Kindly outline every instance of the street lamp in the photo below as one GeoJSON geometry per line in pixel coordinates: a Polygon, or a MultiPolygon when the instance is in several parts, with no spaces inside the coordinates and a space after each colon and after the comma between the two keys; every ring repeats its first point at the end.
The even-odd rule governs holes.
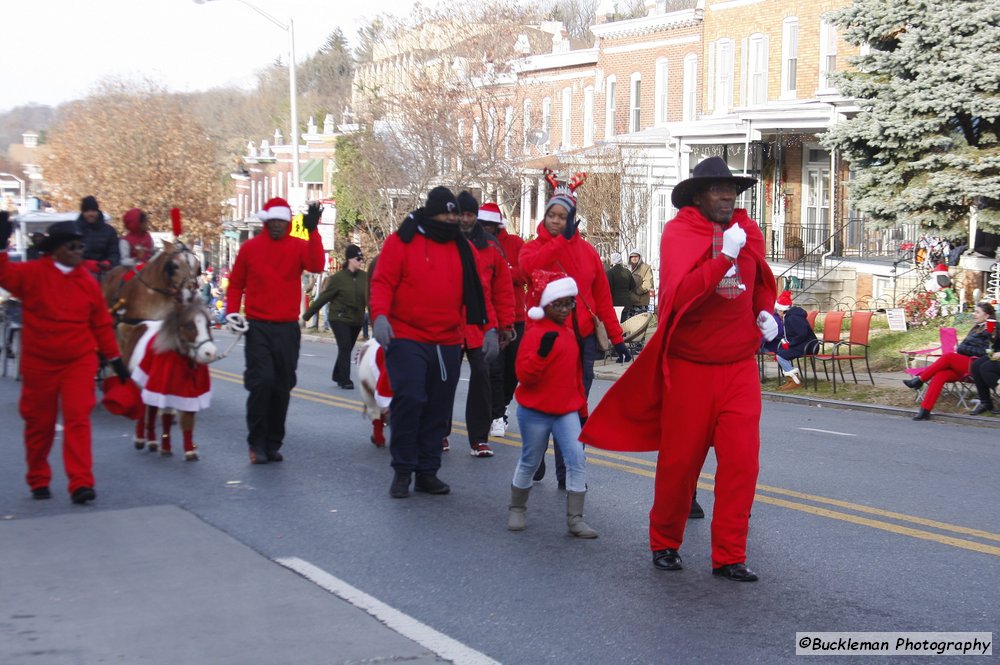
{"type": "MultiPolygon", "coordinates": [[[[295,61],[294,22],[290,17],[286,26],[283,22],[261,9],[246,0],[237,0],[275,25],[288,33],[290,53],[289,64],[290,107],[293,161],[292,176],[292,186],[297,190],[300,185],[299,162],[300,164],[297,114],[297,87],[295,61]]],[[[213,0],[193,0],[197,4],[204,4],[213,0]]]]}

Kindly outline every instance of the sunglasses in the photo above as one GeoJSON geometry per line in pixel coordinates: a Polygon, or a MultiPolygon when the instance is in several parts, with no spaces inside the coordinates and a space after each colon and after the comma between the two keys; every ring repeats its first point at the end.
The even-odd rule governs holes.
{"type": "Polygon", "coordinates": [[[547,306],[555,310],[566,311],[570,311],[575,309],[575,299],[568,300],[562,301],[559,300],[551,302],[547,306]]]}

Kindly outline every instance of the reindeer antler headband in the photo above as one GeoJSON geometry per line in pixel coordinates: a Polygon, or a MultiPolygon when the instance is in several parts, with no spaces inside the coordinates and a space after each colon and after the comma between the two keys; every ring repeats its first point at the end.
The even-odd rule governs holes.
{"type": "Polygon", "coordinates": [[[543,173],[545,178],[554,189],[553,196],[560,195],[566,195],[573,196],[575,190],[583,184],[587,176],[587,172],[578,172],[572,177],[568,183],[562,183],[557,180],[555,172],[548,168],[544,168],[543,173]]]}

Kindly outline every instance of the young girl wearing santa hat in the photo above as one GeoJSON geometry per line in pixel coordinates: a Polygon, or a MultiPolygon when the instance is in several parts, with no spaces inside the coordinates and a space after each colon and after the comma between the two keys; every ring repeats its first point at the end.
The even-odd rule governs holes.
{"type": "Polygon", "coordinates": [[[539,304],[528,309],[528,316],[533,322],[527,329],[516,358],[516,373],[520,381],[514,395],[519,405],[517,413],[522,441],[521,456],[512,481],[508,523],[508,530],[519,531],[526,527],[525,513],[533,476],[543,458],[550,436],[555,438],[565,460],[567,471],[567,529],[571,535],[581,538],[596,538],[599,534],[583,521],[584,500],[586,492],[586,471],[583,447],[579,440],[581,428],[580,417],[587,415],[587,402],[584,390],[582,361],[576,333],[567,323],[575,306],[578,289],[574,279],[564,274],[538,270],[533,273],[531,298],[539,304]]]}

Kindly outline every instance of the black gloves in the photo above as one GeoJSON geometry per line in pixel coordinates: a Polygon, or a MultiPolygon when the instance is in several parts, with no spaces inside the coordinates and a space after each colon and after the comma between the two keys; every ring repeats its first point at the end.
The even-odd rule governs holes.
{"type": "Polygon", "coordinates": [[[9,240],[12,234],[13,230],[12,224],[9,220],[9,213],[6,211],[0,211],[0,251],[6,249],[9,240]]]}
{"type": "Polygon", "coordinates": [[[568,213],[566,226],[561,234],[568,240],[572,239],[577,230],[578,223],[575,217],[575,210],[568,213]]]}
{"type": "Polygon", "coordinates": [[[552,350],[558,334],[557,332],[547,332],[542,337],[538,351],[538,355],[543,358],[547,357],[552,350]]]}
{"type": "Polygon", "coordinates": [[[316,230],[322,213],[323,207],[317,202],[313,202],[308,205],[307,210],[303,217],[303,226],[307,231],[312,232],[316,230]]]}
{"type": "Polygon", "coordinates": [[[114,372],[120,378],[123,383],[129,380],[130,374],[128,370],[120,357],[112,360],[109,363],[114,372]]]}
{"type": "Polygon", "coordinates": [[[632,355],[628,348],[624,342],[620,342],[614,345],[614,349],[617,356],[616,363],[624,363],[632,360],[632,355]]]}

